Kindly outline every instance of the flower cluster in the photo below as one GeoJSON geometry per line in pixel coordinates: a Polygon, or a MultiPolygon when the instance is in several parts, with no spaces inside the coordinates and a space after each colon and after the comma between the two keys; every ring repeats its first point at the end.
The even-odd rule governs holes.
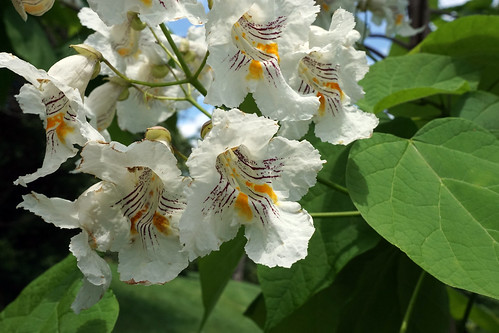
{"type": "Polygon", "coordinates": [[[386,34],[389,35],[397,34],[406,37],[412,36],[423,31],[425,27],[413,28],[411,25],[411,20],[407,17],[406,12],[408,6],[409,0],[316,0],[324,10],[318,19],[318,23],[323,25],[329,23],[331,19],[331,15],[336,9],[341,8],[345,9],[351,12],[366,12],[368,11],[372,13],[372,21],[377,25],[381,25],[384,21],[386,24],[386,34]]]}
{"type": "MultiPolygon", "coordinates": [[[[193,260],[220,248],[221,244],[235,237],[241,225],[245,228],[247,254],[254,262],[270,266],[288,267],[307,255],[308,243],[314,231],[312,216],[297,203],[316,182],[316,177],[324,162],[316,149],[306,140],[299,141],[313,122],[316,136],[325,142],[345,145],[355,140],[370,137],[378,122],[376,116],[360,111],[354,103],[364,95],[358,83],[368,70],[364,52],[354,49],[359,37],[352,14],[342,9],[335,11],[328,29],[312,25],[319,11],[312,0],[268,0],[214,1],[208,14],[196,0],[125,0],[117,7],[112,2],[88,0],[90,6],[78,12],[81,23],[94,31],[82,45],[73,46],[78,54],[60,60],[46,72],[10,54],[0,53],[0,64],[28,80],[16,97],[24,113],[38,114],[44,123],[47,142],[45,160],[38,170],[17,180],[23,186],[56,171],[63,162],[78,154],[81,158],[75,171],[93,175],[101,180],[72,201],[48,197],[34,192],[24,196],[20,206],[61,228],[82,229],[71,241],[70,250],[78,260],[78,266],[84,275],[84,283],[73,305],[76,312],[91,306],[100,299],[110,284],[111,271],[99,252],[118,252],[120,279],[132,284],[160,284],[172,280],[193,260]],[[186,162],[188,170],[179,170],[169,132],[158,125],[174,114],[193,105],[212,118],[186,162]],[[136,133],[145,132],[145,139],[127,146],[113,140],[107,129],[116,116],[121,129],[136,133]],[[191,23],[205,26],[192,26],[186,38],[172,35],[163,22],[186,17],[191,23]],[[245,113],[238,109],[248,94],[252,94],[261,115],[245,113]],[[99,73],[106,81],[85,97],[88,82],[99,73]],[[216,108],[211,114],[198,104],[197,99],[201,95],[216,108]]],[[[27,12],[37,14],[23,1],[13,1],[18,9],[22,2],[27,12]]]]}

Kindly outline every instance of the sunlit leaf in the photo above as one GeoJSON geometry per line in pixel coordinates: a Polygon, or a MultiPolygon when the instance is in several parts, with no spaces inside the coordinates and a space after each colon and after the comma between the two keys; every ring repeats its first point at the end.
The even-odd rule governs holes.
{"type": "Polygon", "coordinates": [[[358,105],[366,111],[376,113],[388,108],[410,101],[438,94],[462,94],[468,91],[476,89],[478,83],[479,73],[475,67],[464,61],[448,56],[425,54],[414,54],[397,57],[390,57],[371,66],[369,72],[360,83],[366,92],[365,98],[359,101],[358,105]]]}
{"type": "Polygon", "coordinates": [[[352,199],[366,221],[383,237],[406,253],[415,262],[444,283],[493,297],[499,298],[499,226],[497,222],[499,215],[499,139],[471,121],[455,118],[436,119],[424,127],[410,141],[385,134],[376,134],[370,139],[357,142],[351,151],[347,171],[347,183],[352,199]]]}

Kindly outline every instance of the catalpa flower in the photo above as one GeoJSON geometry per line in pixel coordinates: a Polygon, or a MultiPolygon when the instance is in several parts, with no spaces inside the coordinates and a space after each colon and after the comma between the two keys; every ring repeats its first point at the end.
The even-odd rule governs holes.
{"type": "Polygon", "coordinates": [[[52,8],[54,0],[11,0],[16,10],[25,22],[27,19],[27,13],[36,16],[40,16],[52,8]]]}
{"type": "Polygon", "coordinates": [[[90,118],[90,122],[94,128],[96,128],[106,139],[106,141],[110,141],[110,136],[106,129],[110,126],[115,115],[118,101],[123,95],[127,96],[128,92],[128,83],[118,77],[111,77],[109,81],[95,88],[86,99],[84,104],[87,116],[90,118]]]}
{"type": "Polygon", "coordinates": [[[48,198],[44,195],[33,192],[23,196],[23,200],[19,206],[41,217],[47,222],[64,229],[82,229],[79,234],[71,238],[69,249],[77,259],[79,268],[84,275],[83,284],[71,308],[77,313],[84,309],[89,308],[100,300],[111,283],[111,271],[105,260],[101,258],[97,252],[118,251],[127,243],[129,231],[126,219],[121,212],[120,207],[114,204],[116,189],[112,183],[100,182],[87,189],[78,199],[72,202],[61,198],[48,198]]]}
{"type": "Polygon", "coordinates": [[[93,175],[114,186],[113,197],[107,202],[112,202],[110,209],[118,208],[126,220],[128,232],[125,245],[119,249],[119,263],[118,268],[121,280],[131,283],[150,284],[160,284],[172,280],[188,265],[187,254],[181,251],[178,233],[178,222],[185,206],[185,200],[183,194],[184,186],[187,180],[182,177],[176,165],[176,160],[167,144],[160,141],[143,140],[127,147],[115,142],[108,143],[90,142],[81,151],[82,160],[78,170],[93,175]]]}
{"type": "MultiPolygon", "coordinates": [[[[92,9],[86,7],[81,9],[78,14],[81,24],[95,31],[97,31],[87,38],[84,43],[100,51],[105,59],[109,61],[113,66],[121,72],[125,72],[127,64],[132,64],[137,61],[138,56],[144,47],[155,43],[155,39],[149,29],[139,29],[144,27],[136,27],[137,21],[136,13],[129,12],[123,21],[108,27],[92,9]]],[[[114,72],[104,65],[101,74],[113,75],[114,72]]]]}
{"type": "MultiPolygon", "coordinates": [[[[358,139],[371,137],[373,129],[378,125],[378,120],[375,115],[363,112],[352,104],[362,97],[363,91],[358,82],[364,76],[368,69],[365,53],[354,49],[353,44],[360,38],[360,34],[354,30],[355,22],[352,14],[339,8],[333,15],[329,31],[313,25],[310,30],[309,44],[311,51],[301,59],[290,80],[298,91],[303,94],[312,94],[319,97],[320,105],[313,119],[315,123],[315,133],[321,140],[335,144],[347,144],[358,139]]],[[[283,126],[281,133],[286,136],[299,138],[307,132],[309,122],[282,122],[283,126]]]]}
{"type": "Polygon", "coordinates": [[[411,36],[421,32],[425,28],[422,27],[415,29],[410,25],[410,21],[406,16],[406,12],[408,5],[408,0],[361,0],[359,3],[359,8],[364,11],[367,9],[373,13],[372,20],[375,24],[380,25],[384,19],[387,25],[386,30],[386,35],[398,34],[405,37],[411,36]]]}
{"type": "Polygon", "coordinates": [[[25,84],[16,97],[24,113],[38,114],[43,121],[46,131],[46,152],[42,167],[38,169],[35,173],[20,177],[15,183],[23,185],[56,171],[63,162],[76,154],[78,150],[74,145],[83,146],[88,140],[103,140],[102,135],[89,124],[86,119],[82,98],[87,85],[98,67],[100,55],[96,52],[85,51],[85,47],[76,47],[83,53],[64,58],[52,66],[48,72],[37,69],[30,64],[10,54],[0,52],[0,68],[5,67],[22,76],[31,84],[25,84]]]}
{"type": "MultiPolygon", "coordinates": [[[[174,114],[177,103],[173,100],[164,100],[153,98],[157,96],[173,97],[174,98],[183,97],[183,93],[181,89],[178,85],[162,87],[150,87],[136,85],[142,89],[140,90],[130,88],[130,93],[128,98],[117,102],[117,109],[118,123],[121,129],[129,131],[133,133],[144,132],[148,128],[156,125],[164,121],[174,114]]],[[[154,46],[149,47],[145,47],[142,54],[136,62],[128,67],[126,72],[127,76],[132,77],[137,80],[154,83],[158,83],[168,81],[176,81],[172,71],[176,71],[177,77],[181,73],[173,69],[167,64],[167,60],[163,53],[158,51],[154,46]]]]}
{"type": "Polygon", "coordinates": [[[166,21],[174,21],[182,18],[186,18],[193,24],[203,24],[206,16],[203,5],[196,0],[121,0],[118,7],[115,2],[108,0],[88,0],[90,6],[100,17],[107,25],[111,26],[125,21],[128,12],[134,12],[138,13],[141,20],[151,26],[155,26],[166,21]]]}
{"type": "Polygon", "coordinates": [[[186,191],[187,207],[180,221],[180,238],[191,260],[217,250],[222,243],[235,237],[240,226],[244,224],[247,243],[245,247],[247,255],[254,261],[271,267],[276,266],[290,267],[294,262],[305,257],[307,253],[308,242],[314,231],[312,218],[296,201],[300,199],[316,181],[316,175],[323,165],[319,153],[306,141],[300,142],[278,137],[272,138],[279,128],[276,122],[253,114],[246,114],[236,109],[225,111],[218,109],[213,112],[212,128],[191,154],[187,162],[193,180],[186,191]]]}
{"type": "Polygon", "coordinates": [[[319,105],[316,97],[302,96],[292,89],[285,80],[281,71],[280,61],[283,54],[296,52],[306,44],[308,28],[314,20],[318,7],[313,6],[313,0],[279,0],[270,2],[262,0],[228,1],[215,1],[207,23],[207,36],[209,55],[207,62],[213,69],[214,79],[204,102],[214,105],[239,106],[248,93],[252,93],[259,108],[265,116],[280,120],[309,120],[319,105]]]}

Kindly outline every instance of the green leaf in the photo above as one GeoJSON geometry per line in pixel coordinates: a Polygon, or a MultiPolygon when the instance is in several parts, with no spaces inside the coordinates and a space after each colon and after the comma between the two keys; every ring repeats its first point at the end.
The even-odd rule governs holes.
{"type": "Polygon", "coordinates": [[[497,32],[499,29],[499,16],[492,16],[480,15],[478,16],[469,16],[460,18],[444,25],[437,30],[429,34],[424,41],[414,48],[410,53],[428,53],[445,55],[462,56],[482,55],[486,54],[491,55],[499,55],[499,35],[497,32]]]}
{"type": "Polygon", "coordinates": [[[80,289],[82,276],[76,265],[76,259],[71,255],[48,270],[42,275],[29,284],[21,293],[0,315],[0,332],[80,332],[111,332],[118,317],[119,306],[112,292],[108,291],[100,301],[90,309],[84,310],[77,316],[70,307],[80,289]]]}
{"type": "Polygon", "coordinates": [[[426,39],[411,51],[411,53],[416,53],[420,52],[459,57],[471,65],[481,68],[481,77],[479,89],[484,90],[489,90],[493,86],[495,93],[499,93],[499,87],[497,84],[497,74],[499,71],[499,33],[499,16],[494,16],[480,15],[463,17],[443,25],[435,31],[428,35],[426,39]]]}
{"type": "Polygon", "coordinates": [[[499,96],[482,91],[474,91],[476,92],[471,92],[462,96],[451,111],[451,115],[468,119],[478,124],[488,130],[499,138],[499,96]]]}
{"type": "Polygon", "coordinates": [[[204,311],[203,318],[201,322],[200,329],[202,329],[224,290],[241,258],[244,253],[244,246],[246,242],[244,235],[243,228],[240,228],[238,235],[232,240],[223,244],[218,251],[214,251],[206,257],[198,259],[198,265],[199,269],[204,311]]]}
{"type": "Polygon", "coordinates": [[[24,22],[11,6],[3,14],[3,18],[5,26],[6,32],[11,42],[12,47],[17,55],[37,67],[47,70],[57,61],[57,58],[52,47],[37,20],[32,17],[26,22],[24,22]]]}
{"type": "MultiPolygon", "coordinates": [[[[499,333],[499,317],[492,311],[486,307],[482,305],[475,302],[471,310],[469,317],[470,320],[483,329],[490,333],[499,333]]],[[[447,288],[449,298],[450,308],[451,313],[453,317],[456,321],[460,321],[462,319],[465,312],[468,301],[468,297],[467,297],[458,291],[452,288],[447,288]]]]}
{"type": "MultiPolygon", "coordinates": [[[[395,248],[383,242],[377,247],[355,258],[346,265],[329,287],[317,293],[304,304],[269,332],[274,333],[328,332],[332,333],[343,332],[347,333],[358,332],[381,332],[385,333],[398,332],[406,310],[415,288],[421,269],[395,248]]],[[[450,317],[445,286],[431,276],[426,275],[418,292],[415,299],[413,312],[409,319],[407,332],[436,333],[448,331],[450,317]]],[[[248,311],[248,316],[258,320],[266,315],[260,299],[256,299],[248,311]]]]}
{"type": "MultiPolygon", "coordinates": [[[[198,275],[193,273],[184,274],[164,285],[153,285],[149,286],[137,285],[129,285],[119,281],[115,265],[112,265],[113,275],[112,287],[120,304],[120,313],[114,332],[125,333],[151,332],[186,333],[196,332],[199,326],[203,309],[201,298],[201,290],[198,275]]],[[[258,285],[235,281],[230,281],[203,330],[204,333],[234,332],[241,333],[251,333],[258,332],[257,326],[250,320],[243,316],[243,312],[260,291],[258,285]]]]}
{"type": "Polygon", "coordinates": [[[466,62],[447,56],[424,54],[414,54],[397,57],[389,57],[371,66],[370,70],[363,80],[359,82],[363,87],[366,93],[365,98],[358,102],[359,107],[366,111],[376,113],[388,108],[410,101],[438,94],[462,94],[468,91],[476,89],[478,82],[478,74],[477,69],[466,62]]]}
{"type": "MultiPolygon", "coordinates": [[[[315,294],[330,285],[339,271],[354,257],[375,246],[379,238],[360,217],[340,217],[336,218],[314,219],[316,230],[309,243],[308,254],[306,258],[297,262],[289,269],[276,267],[270,268],[263,266],[258,266],[258,275],[265,301],[267,312],[265,328],[269,329],[275,326],[302,305],[315,294]]],[[[347,211],[354,210],[354,206],[348,196],[343,193],[332,190],[324,184],[316,184],[301,201],[304,208],[310,212],[347,211]]],[[[309,138],[314,145],[328,161],[319,175],[320,178],[340,184],[344,182],[345,169],[348,152],[348,148],[320,142],[315,138],[309,138]]]]}
{"type": "Polygon", "coordinates": [[[359,141],[352,148],[347,170],[347,185],[354,203],[365,219],[379,234],[406,253],[415,262],[444,283],[499,299],[499,226],[497,222],[499,215],[499,143],[496,137],[474,123],[464,119],[446,118],[432,121],[420,130],[411,141],[384,134],[375,134],[371,139],[359,141]]]}

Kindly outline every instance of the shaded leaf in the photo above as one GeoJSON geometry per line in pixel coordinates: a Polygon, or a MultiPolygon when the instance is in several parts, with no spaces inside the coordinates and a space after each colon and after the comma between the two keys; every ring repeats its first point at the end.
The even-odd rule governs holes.
{"type": "MultiPolygon", "coordinates": [[[[357,257],[348,263],[331,285],[311,297],[308,301],[275,327],[268,332],[275,333],[328,332],[332,333],[343,332],[381,332],[385,333],[398,332],[406,310],[415,288],[421,269],[395,248],[384,242],[377,247],[357,257]]],[[[445,286],[427,274],[416,297],[412,314],[408,323],[408,332],[437,333],[448,331],[450,319],[446,290],[445,286]]],[[[262,299],[257,298],[248,311],[248,315],[256,321],[265,316],[265,310],[262,299]]]]}
{"type": "Polygon", "coordinates": [[[451,112],[452,116],[460,117],[471,120],[488,130],[497,137],[499,138],[499,96],[483,91],[475,91],[464,95],[458,100],[451,112]]]}
{"type": "Polygon", "coordinates": [[[415,262],[444,283],[493,297],[499,298],[499,226],[497,222],[499,211],[499,142],[492,134],[470,121],[454,118],[434,120],[421,129],[411,141],[384,134],[375,134],[371,139],[357,142],[352,149],[347,170],[347,185],[354,203],[368,223],[383,237],[404,251],[415,262]]]}
{"type": "Polygon", "coordinates": [[[37,20],[32,17],[26,22],[24,22],[11,6],[3,13],[3,18],[7,35],[16,54],[18,56],[29,62],[38,68],[41,68],[47,70],[58,60],[52,47],[37,20]]]}
{"type": "Polygon", "coordinates": [[[244,253],[244,246],[246,242],[244,235],[243,228],[240,228],[238,235],[232,240],[221,245],[220,250],[211,252],[208,256],[198,259],[198,263],[200,278],[204,311],[203,318],[199,329],[203,327],[223,292],[241,258],[244,253]]]}
{"type": "Polygon", "coordinates": [[[76,259],[71,255],[51,268],[27,286],[15,300],[0,313],[0,332],[81,332],[111,332],[118,317],[119,306],[112,292],[108,291],[98,303],[91,308],[83,311],[77,316],[70,307],[80,289],[82,276],[76,265],[76,259]]]}
{"type": "MultiPolygon", "coordinates": [[[[306,258],[297,262],[289,269],[276,267],[270,268],[263,266],[258,266],[258,275],[265,301],[267,311],[265,329],[269,329],[275,326],[302,305],[315,294],[330,285],[339,271],[354,257],[370,249],[378,242],[379,238],[360,217],[343,217],[341,218],[323,218],[314,220],[316,230],[310,241],[306,258]]],[[[335,191],[323,184],[316,184],[301,201],[304,208],[310,212],[347,211],[355,210],[353,205],[348,195],[335,191]]],[[[342,146],[335,146],[321,142],[315,138],[309,138],[315,147],[321,152],[321,156],[328,161],[319,175],[320,178],[340,184],[344,184],[345,167],[349,148],[342,146]]]]}
{"type": "MultiPolygon", "coordinates": [[[[473,321],[477,325],[483,329],[490,333],[499,333],[499,317],[494,312],[482,305],[478,304],[475,302],[473,306],[469,315],[469,320],[473,321]]],[[[448,287],[447,289],[449,298],[450,308],[451,313],[455,320],[458,321],[462,320],[464,313],[465,313],[468,301],[468,297],[456,290],[452,288],[448,287]]]]}

